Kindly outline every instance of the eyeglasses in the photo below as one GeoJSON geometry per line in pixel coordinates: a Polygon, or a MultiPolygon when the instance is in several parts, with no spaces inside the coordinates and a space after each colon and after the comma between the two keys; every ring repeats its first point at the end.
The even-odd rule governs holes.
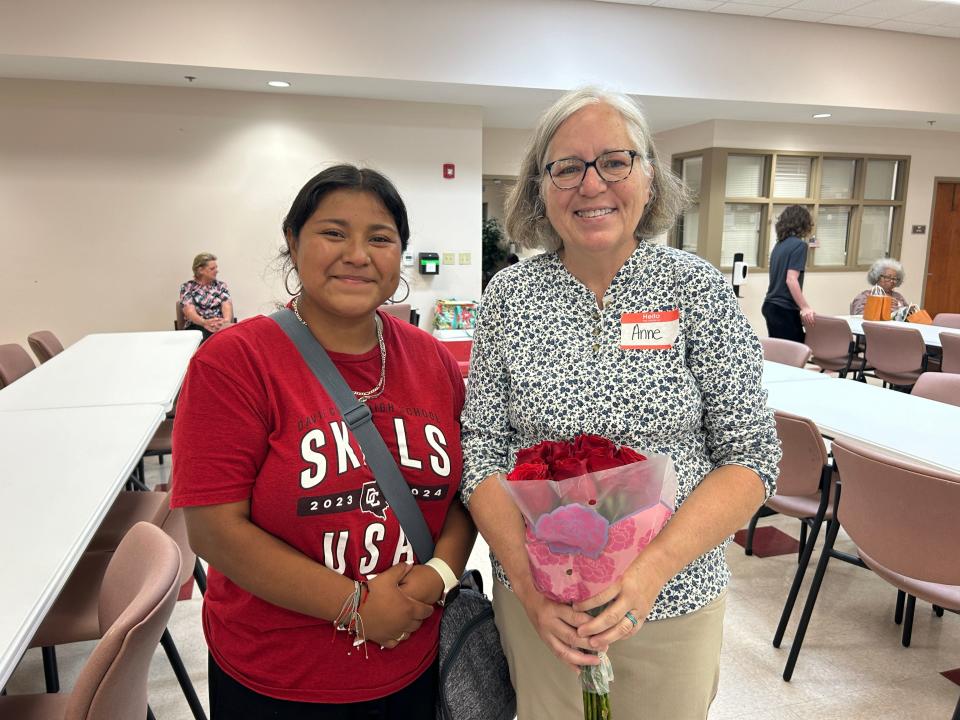
{"type": "Polygon", "coordinates": [[[885,280],[893,282],[897,282],[899,278],[896,276],[881,275],[879,278],[881,280],[885,280]]]}
{"type": "Polygon", "coordinates": [[[563,158],[547,164],[545,168],[555,186],[560,189],[572,189],[577,187],[582,183],[589,168],[594,167],[600,178],[608,183],[620,182],[628,178],[632,171],[634,159],[640,154],[636,151],[632,150],[616,150],[603,153],[590,162],[575,157],[563,158]]]}

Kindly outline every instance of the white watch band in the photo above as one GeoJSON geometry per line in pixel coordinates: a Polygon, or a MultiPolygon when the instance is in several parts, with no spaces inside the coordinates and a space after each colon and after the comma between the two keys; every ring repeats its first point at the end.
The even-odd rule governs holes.
{"type": "Polygon", "coordinates": [[[444,596],[451,590],[459,585],[459,580],[446,562],[439,558],[434,557],[424,564],[434,569],[440,576],[444,585],[444,596]]]}

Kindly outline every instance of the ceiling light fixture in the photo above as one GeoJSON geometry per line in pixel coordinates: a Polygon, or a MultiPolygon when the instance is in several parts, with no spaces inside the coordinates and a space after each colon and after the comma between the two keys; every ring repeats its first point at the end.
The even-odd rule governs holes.
{"type": "Polygon", "coordinates": [[[832,117],[832,113],[816,113],[811,116],[815,119],[823,119],[832,117]]]}
{"type": "Polygon", "coordinates": [[[291,83],[281,80],[273,80],[267,82],[268,86],[278,88],[287,88],[291,86],[291,83]]]}

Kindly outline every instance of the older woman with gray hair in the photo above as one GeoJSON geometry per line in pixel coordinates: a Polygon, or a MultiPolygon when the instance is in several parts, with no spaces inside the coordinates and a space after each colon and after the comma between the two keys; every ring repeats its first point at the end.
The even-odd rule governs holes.
{"type": "Polygon", "coordinates": [[[717,688],[725,595],[729,574],[723,552],[728,539],[774,491],[780,450],[763,389],[761,344],[741,312],[728,282],[713,266],[694,255],[650,241],[669,229],[687,201],[685,188],[659,157],[640,109],[628,96],[586,88],[566,94],[542,116],[521,164],[520,176],[507,202],[506,227],[511,238],[525,248],[542,248],[544,253],[496,273],[485,290],[475,334],[467,401],[462,418],[464,467],[461,495],[494,555],[496,619],[518,697],[519,718],[582,718],[580,685],[569,669],[599,662],[592,652],[608,652],[617,674],[611,690],[612,716],[647,720],[705,718],[717,688]],[[544,440],[566,440],[580,433],[592,433],[641,451],[666,454],[673,458],[679,481],[678,510],[666,527],[607,590],[573,607],[553,602],[536,590],[525,552],[523,519],[497,478],[513,467],[517,450],[544,440]],[[661,340],[623,341],[625,327],[656,320],[661,340]]]}
{"type": "Polygon", "coordinates": [[[906,299],[894,289],[901,285],[904,279],[904,271],[901,262],[888,258],[881,258],[874,262],[867,274],[867,280],[871,287],[858,294],[851,302],[850,311],[851,315],[862,315],[869,295],[873,294],[875,286],[879,286],[887,296],[892,298],[892,312],[909,305],[906,299]]]}

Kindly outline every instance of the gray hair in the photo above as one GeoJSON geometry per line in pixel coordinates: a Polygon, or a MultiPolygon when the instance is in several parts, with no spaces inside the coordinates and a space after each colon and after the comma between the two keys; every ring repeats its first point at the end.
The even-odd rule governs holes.
{"type": "Polygon", "coordinates": [[[897,276],[896,288],[900,286],[904,279],[904,272],[902,264],[896,260],[889,258],[880,258],[873,263],[867,274],[867,278],[870,285],[876,285],[879,281],[880,276],[884,273],[885,270],[891,269],[895,271],[897,276]]]}
{"type": "Polygon", "coordinates": [[[194,276],[197,277],[197,274],[200,268],[204,267],[208,263],[217,260],[217,257],[211,253],[207,252],[203,252],[195,256],[192,265],[194,276]]]}
{"type": "Polygon", "coordinates": [[[651,196],[634,234],[639,241],[668,231],[689,202],[689,194],[685,186],[669,168],[662,165],[646,121],[638,104],[627,95],[588,86],[568,92],[552,105],[540,118],[522,160],[518,179],[505,201],[505,228],[510,239],[522,247],[530,249],[558,250],[564,244],[547,218],[542,184],[549,181],[544,167],[550,144],[561,124],[580,109],[595,104],[606,104],[618,111],[624,121],[627,132],[638,153],[641,170],[649,177],[652,171],[651,196]]]}

